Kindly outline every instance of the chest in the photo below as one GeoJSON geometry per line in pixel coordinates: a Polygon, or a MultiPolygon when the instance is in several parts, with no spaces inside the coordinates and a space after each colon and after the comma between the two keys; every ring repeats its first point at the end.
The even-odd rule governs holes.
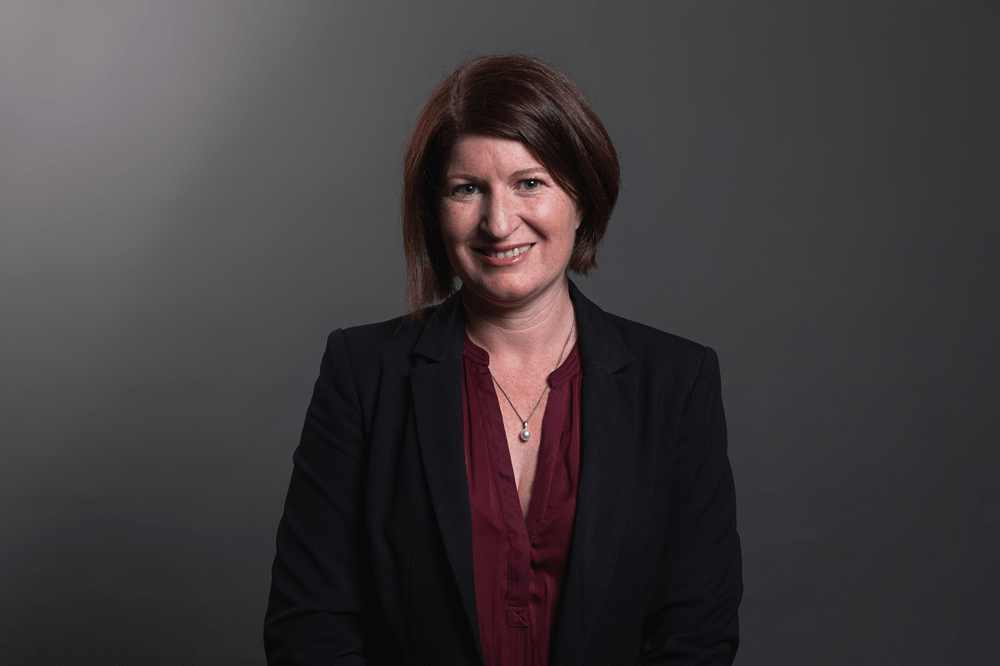
{"type": "Polygon", "coordinates": [[[463,367],[463,389],[466,407],[466,437],[476,444],[475,451],[490,451],[489,462],[500,484],[503,476],[510,475],[514,482],[522,516],[526,518],[531,507],[540,465],[551,466],[555,458],[567,454],[571,433],[578,428],[578,409],[571,409],[574,398],[578,403],[581,372],[578,354],[574,348],[564,364],[548,374],[518,367],[507,371],[499,369],[494,373],[484,352],[468,342],[463,367]]]}

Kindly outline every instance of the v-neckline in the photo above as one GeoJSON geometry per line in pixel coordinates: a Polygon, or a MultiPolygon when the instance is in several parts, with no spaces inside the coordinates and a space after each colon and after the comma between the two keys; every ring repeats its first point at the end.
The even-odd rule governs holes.
{"type": "MultiPolygon", "coordinates": [[[[558,428],[553,427],[548,409],[543,415],[538,454],[527,513],[522,513],[519,495],[507,438],[507,434],[495,382],[489,370],[490,357],[488,352],[477,345],[466,334],[463,353],[478,366],[487,380],[491,391],[483,391],[488,395],[492,392],[492,400],[486,400],[482,414],[487,423],[483,423],[483,432],[491,452],[490,457],[495,467],[497,488],[505,520],[513,520],[515,515],[520,518],[519,525],[523,525],[528,543],[533,542],[544,521],[555,464],[554,457],[557,449],[555,438],[559,436],[558,428]],[[499,428],[491,427],[489,422],[499,424],[499,428]]],[[[572,378],[580,364],[577,341],[561,363],[546,377],[549,389],[558,388],[572,378]]]]}

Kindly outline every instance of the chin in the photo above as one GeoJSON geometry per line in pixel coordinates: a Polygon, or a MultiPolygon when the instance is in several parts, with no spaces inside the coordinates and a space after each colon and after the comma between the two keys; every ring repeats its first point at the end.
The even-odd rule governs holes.
{"type": "Polygon", "coordinates": [[[509,303],[516,303],[530,295],[530,290],[516,287],[511,285],[485,284],[473,281],[467,282],[463,281],[463,285],[468,293],[476,299],[485,302],[501,305],[509,303]]]}
{"type": "Polygon", "coordinates": [[[550,283],[540,284],[542,283],[526,284],[513,282],[499,283],[493,282],[489,284],[473,283],[469,286],[469,290],[474,297],[486,303],[505,308],[513,308],[524,304],[543,294],[559,283],[557,279],[550,283]]]}

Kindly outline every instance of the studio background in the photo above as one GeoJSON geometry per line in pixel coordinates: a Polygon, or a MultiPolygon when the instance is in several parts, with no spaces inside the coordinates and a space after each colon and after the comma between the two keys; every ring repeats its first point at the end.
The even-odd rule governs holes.
{"type": "Polygon", "coordinates": [[[539,55],[560,68],[589,96],[620,151],[625,182],[595,274],[576,283],[604,309],[713,346],[721,358],[744,558],[741,665],[970,664],[995,660],[1000,568],[998,224],[998,13],[993,3],[852,1],[471,3],[467,2],[50,2],[2,0],[0,14],[0,661],[6,664],[263,665],[261,629],[277,526],[297,440],[328,331],[403,313],[404,265],[398,226],[401,155],[409,126],[436,81],[465,56],[510,51],[539,55]]]}

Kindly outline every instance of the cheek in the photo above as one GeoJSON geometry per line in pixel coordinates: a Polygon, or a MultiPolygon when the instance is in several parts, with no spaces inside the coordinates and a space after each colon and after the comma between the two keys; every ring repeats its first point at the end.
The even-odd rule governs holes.
{"type": "Polygon", "coordinates": [[[552,209],[552,214],[562,220],[562,229],[569,229],[575,240],[575,233],[581,225],[584,215],[582,209],[572,198],[564,194],[552,209]]]}
{"type": "Polygon", "coordinates": [[[454,209],[446,204],[442,204],[439,210],[439,224],[442,236],[446,243],[453,241],[460,235],[459,231],[460,225],[454,209]]]}
{"type": "Polygon", "coordinates": [[[458,261],[468,247],[468,243],[475,231],[475,224],[469,225],[468,220],[468,215],[464,215],[462,207],[454,206],[442,206],[439,217],[439,225],[444,247],[452,263],[458,261]]]}

